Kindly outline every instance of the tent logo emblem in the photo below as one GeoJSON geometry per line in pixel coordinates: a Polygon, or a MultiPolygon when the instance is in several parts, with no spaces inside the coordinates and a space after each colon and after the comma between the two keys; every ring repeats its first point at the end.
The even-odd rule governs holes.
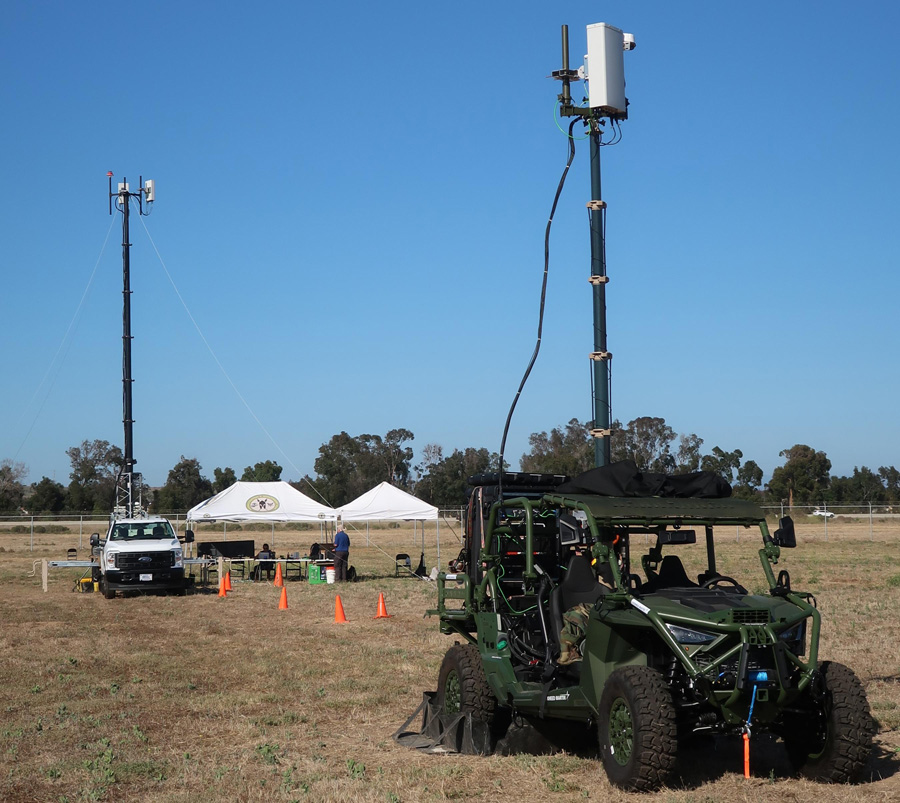
{"type": "Polygon", "coordinates": [[[276,510],[280,507],[279,501],[273,497],[268,495],[257,495],[246,501],[246,508],[252,512],[257,513],[261,513],[272,512],[276,510]]]}

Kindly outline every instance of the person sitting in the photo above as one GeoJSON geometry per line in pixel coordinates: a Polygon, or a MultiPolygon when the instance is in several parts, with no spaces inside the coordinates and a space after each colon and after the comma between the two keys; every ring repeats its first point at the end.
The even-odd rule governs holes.
{"type": "Polygon", "coordinates": [[[256,556],[256,560],[259,561],[255,572],[257,580],[260,580],[262,572],[265,571],[267,580],[271,580],[274,569],[272,561],[275,559],[275,553],[269,549],[269,545],[264,543],[261,551],[256,556]]]}
{"type": "MultiPolygon", "coordinates": [[[[615,581],[607,560],[609,547],[596,545],[592,552],[592,565],[589,570],[584,562],[584,571],[595,575],[595,584],[593,592],[587,591],[590,601],[583,601],[569,607],[562,615],[563,625],[559,634],[560,654],[556,664],[563,666],[582,661],[582,645],[585,638],[591,610],[599,597],[615,591],[615,581]]],[[[620,570],[622,569],[621,539],[617,535],[612,545],[620,570]]],[[[576,558],[570,565],[570,570],[575,568],[573,564],[580,559],[576,558]]]]}

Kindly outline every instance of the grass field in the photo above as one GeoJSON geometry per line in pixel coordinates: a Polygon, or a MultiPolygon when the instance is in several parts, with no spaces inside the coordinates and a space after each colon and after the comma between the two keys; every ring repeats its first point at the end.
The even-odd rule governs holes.
{"type": "MultiPolygon", "coordinates": [[[[422,755],[393,744],[391,736],[435,684],[441,659],[453,640],[439,634],[436,620],[422,615],[435,602],[433,585],[413,578],[394,578],[393,554],[405,551],[418,558],[411,527],[372,529],[367,549],[365,533],[352,533],[351,559],[363,581],[339,587],[288,582],[288,611],[277,611],[279,591],[268,584],[238,583],[226,600],[212,590],[178,597],[140,597],[107,601],[101,595],[71,593],[77,572],[51,571],[49,593],[41,592],[40,572],[29,578],[33,560],[63,558],[68,547],[77,546],[78,532],[36,534],[7,533],[0,526],[0,801],[405,801],[476,800],[557,801],[642,799],[675,803],[727,801],[813,801],[819,803],[900,800],[900,524],[830,521],[826,542],[820,521],[798,525],[799,548],[783,553],[795,587],[814,592],[824,617],[822,657],[848,663],[862,679],[880,727],[865,783],[851,787],[825,787],[791,777],[779,744],[763,736],[753,742],[753,779],[743,779],[740,740],[721,738],[685,750],[680,785],[653,795],[628,795],[610,787],[588,744],[580,755],[488,757],[422,755]],[[335,593],[339,591],[349,623],[334,624],[335,593]],[[390,618],[374,620],[379,591],[384,593],[390,618]]],[[[752,589],[762,586],[756,540],[745,532],[720,539],[721,559],[752,589]]],[[[277,530],[277,552],[306,551],[318,534],[277,530]]],[[[459,550],[452,533],[441,529],[442,564],[459,550]]],[[[429,570],[435,562],[434,531],[428,530],[426,550],[429,570]]],[[[271,536],[255,532],[258,545],[271,536]]]]}

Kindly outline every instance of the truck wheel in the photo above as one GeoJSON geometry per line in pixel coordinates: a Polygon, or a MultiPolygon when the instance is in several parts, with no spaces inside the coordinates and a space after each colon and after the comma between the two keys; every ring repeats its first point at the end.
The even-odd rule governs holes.
{"type": "Polygon", "coordinates": [[[437,696],[437,705],[446,714],[471,713],[474,718],[493,725],[496,712],[496,699],[487,682],[479,653],[476,647],[470,644],[462,645],[457,644],[450,648],[444,658],[440,669],[437,696]]]}
{"type": "Polygon", "coordinates": [[[105,576],[100,579],[100,588],[101,592],[105,598],[109,600],[115,598],[116,594],[115,590],[110,589],[108,582],[105,576]]]}
{"type": "Polygon", "coordinates": [[[668,781],[674,768],[677,754],[677,731],[675,710],[669,690],[660,674],[654,669],[643,666],[629,666],[615,670],[609,677],[603,689],[599,709],[599,739],[602,763],[611,783],[624,789],[643,792],[655,790],[668,781]]]}
{"type": "Polygon", "coordinates": [[[808,715],[792,715],[782,735],[790,760],[796,770],[805,777],[814,781],[836,783],[849,783],[859,778],[869,757],[873,735],[876,729],[862,684],[850,668],[835,662],[823,662],[820,666],[822,693],[818,701],[813,702],[814,708],[808,715]]]}

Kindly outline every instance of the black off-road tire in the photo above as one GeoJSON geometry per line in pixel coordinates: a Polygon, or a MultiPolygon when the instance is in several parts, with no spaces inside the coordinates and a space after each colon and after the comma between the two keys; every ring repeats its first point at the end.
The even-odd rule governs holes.
{"type": "Polygon", "coordinates": [[[108,580],[104,575],[100,581],[100,590],[103,595],[106,599],[110,600],[115,598],[116,594],[115,590],[109,588],[108,580]]]}
{"type": "Polygon", "coordinates": [[[486,679],[479,653],[476,647],[470,644],[461,645],[457,644],[450,648],[444,658],[440,669],[437,696],[437,703],[443,713],[449,714],[464,713],[471,713],[473,718],[494,725],[497,709],[497,701],[486,679]]]}
{"type": "Polygon", "coordinates": [[[814,708],[808,715],[798,714],[785,722],[783,737],[790,761],[799,774],[811,780],[829,783],[850,783],[859,779],[869,758],[872,741],[876,728],[862,684],[851,669],[837,662],[823,662],[820,666],[822,695],[818,703],[811,701],[814,708]]]}
{"type": "Polygon", "coordinates": [[[605,684],[600,702],[598,733],[602,764],[611,783],[626,790],[646,792],[658,789],[670,781],[675,767],[678,743],[677,738],[676,713],[670,692],[659,672],[649,667],[631,666],[615,670],[605,684]]]}

